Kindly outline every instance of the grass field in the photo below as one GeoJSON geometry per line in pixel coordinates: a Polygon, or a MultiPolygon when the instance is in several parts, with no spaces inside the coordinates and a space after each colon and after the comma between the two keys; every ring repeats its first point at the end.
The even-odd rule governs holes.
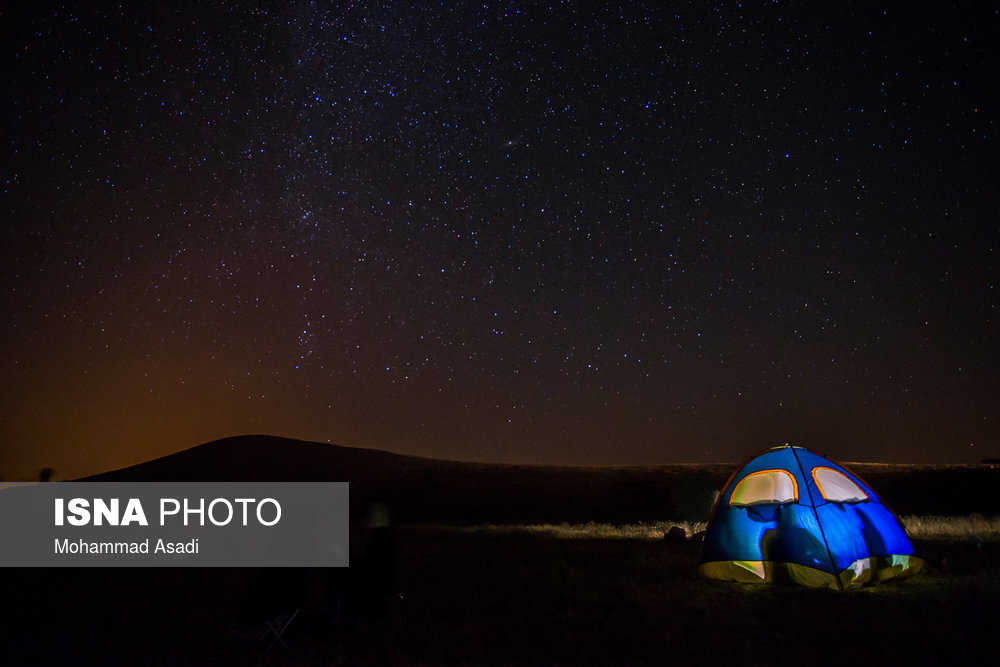
{"type": "Polygon", "coordinates": [[[400,528],[400,596],[383,616],[371,621],[348,620],[337,625],[325,611],[324,572],[312,572],[304,609],[285,635],[290,647],[278,645],[263,656],[244,638],[234,636],[230,628],[257,572],[230,569],[26,570],[6,582],[7,600],[19,600],[17,618],[7,623],[4,653],[15,664],[137,664],[160,665],[244,664],[307,665],[537,665],[658,664],[707,665],[894,664],[980,664],[995,657],[1000,620],[1000,540],[993,538],[916,539],[916,548],[933,566],[928,573],[900,582],[845,593],[780,586],[747,586],[699,579],[694,574],[701,545],[693,540],[678,542],[615,534],[559,539],[543,530],[409,526],[400,528]]]}
{"type": "MultiPolygon", "coordinates": [[[[666,521],[617,525],[592,522],[581,524],[513,524],[503,525],[487,524],[458,528],[437,525],[438,530],[454,529],[469,532],[524,534],[542,535],[559,539],[633,539],[656,540],[663,539],[668,531],[675,527],[681,528],[689,539],[706,529],[707,522],[675,522],[666,521]]],[[[929,516],[904,516],[899,518],[911,538],[933,540],[1000,540],[1000,517],[990,517],[974,514],[961,517],[929,516]]]]}
{"type": "MultiPolygon", "coordinates": [[[[264,571],[248,569],[9,569],[2,573],[5,621],[0,624],[0,664],[245,665],[720,665],[977,665],[997,662],[1000,617],[1000,466],[928,467],[869,465],[860,472],[902,516],[928,571],[910,579],[844,592],[777,586],[740,585],[697,578],[700,541],[662,539],[673,525],[692,537],[704,529],[711,498],[731,472],[731,465],[590,469],[499,466],[445,462],[255,436],[211,443],[179,454],[101,476],[106,480],[351,481],[352,530],[363,524],[365,503],[379,499],[394,511],[399,549],[399,594],[378,614],[338,616],[330,571],[293,572],[306,578],[300,613],[285,635],[289,647],[278,644],[264,655],[249,637],[263,628],[236,623],[264,571]]],[[[351,538],[352,549],[364,541],[363,530],[351,538]]]]}
{"type": "Polygon", "coordinates": [[[995,655],[1000,593],[1000,543],[919,541],[918,548],[933,564],[947,563],[947,574],[938,569],[911,581],[841,594],[825,590],[740,586],[695,578],[699,544],[617,539],[558,540],[522,534],[446,533],[409,535],[405,543],[412,559],[422,564],[404,590],[401,624],[393,649],[417,664],[433,664],[432,656],[454,664],[776,664],[878,664],[971,664],[978,657],[995,655]],[[902,638],[920,637],[920,641],[900,646],[902,638]]]}

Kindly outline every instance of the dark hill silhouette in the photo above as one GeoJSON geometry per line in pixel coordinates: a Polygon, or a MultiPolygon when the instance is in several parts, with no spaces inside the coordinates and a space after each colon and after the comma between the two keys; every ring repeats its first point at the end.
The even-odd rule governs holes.
{"type": "Polygon", "coordinates": [[[471,524],[487,522],[626,522],[707,518],[714,489],[721,487],[732,471],[732,465],[704,466],[685,465],[628,467],[562,467],[471,463],[401,455],[379,450],[355,448],[262,435],[228,437],[147,462],[85,478],[91,481],[346,481],[351,484],[352,507],[376,500],[390,505],[399,521],[471,524]]]}
{"type": "Polygon", "coordinates": [[[232,482],[255,481],[363,481],[374,475],[392,477],[428,467],[441,462],[431,459],[395,454],[387,451],[357,448],[265,435],[244,435],[220,439],[150,461],[84,478],[89,481],[223,481],[232,482]]]}
{"type": "MultiPolygon", "coordinates": [[[[633,523],[641,521],[706,520],[714,491],[720,489],[737,466],[733,464],[606,467],[574,467],[486,464],[441,460],[262,435],[228,437],[144,463],[86,478],[93,481],[345,481],[351,484],[352,508],[359,511],[372,500],[386,503],[400,522],[476,523],[575,522],[633,523]]],[[[948,466],[916,466],[889,464],[850,464],[898,514],[956,515],[973,513],[1000,514],[1000,466],[982,465],[948,466]]]]}

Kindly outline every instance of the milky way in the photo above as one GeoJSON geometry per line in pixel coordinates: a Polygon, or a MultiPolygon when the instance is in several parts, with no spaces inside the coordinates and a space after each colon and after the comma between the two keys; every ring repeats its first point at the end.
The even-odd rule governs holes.
{"type": "Polygon", "coordinates": [[[6,161],[2,186],[2,401],[0,476],[30,476],[44,464],[71,475],[133,463],[225,435],[260,432],[459,459],[584,464],[738,460],[765,446],[793,441],[847,460],[973,461],[1000,454],[998,354],[998,13],[987,6],[881,7],[863,2],[798,8],[782,3],[631,3],[601,10],[568,3],[284,3],[256,9],[252,3],[195,3],[152,9],[37,6],[3,13],[6,161]]]}

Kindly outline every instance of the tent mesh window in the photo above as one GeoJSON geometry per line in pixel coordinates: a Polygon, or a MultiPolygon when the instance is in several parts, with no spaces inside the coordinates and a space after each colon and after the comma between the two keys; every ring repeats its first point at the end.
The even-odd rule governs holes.
{"type": "Polygon", "coordinates": [[[781,504],[795,502],[798,498],[798,492],[796,480],[789,472],[777,469],[754,472],[741,480],[733,491],[730,501],[730,506],[747,506],[761,504],[781,504]]]}
{"type": "Polygon", "coordinates": [[[868,495],[855,483],[838,471],[825,467],[817,467],[812,470],[812,475],[822,495],[827,501],[840,502],[860,502],[868,500],[868,495]]]}

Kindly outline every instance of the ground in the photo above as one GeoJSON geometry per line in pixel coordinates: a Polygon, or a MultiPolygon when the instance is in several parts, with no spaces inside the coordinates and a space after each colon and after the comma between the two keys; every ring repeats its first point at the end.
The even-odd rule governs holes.
{"type": "Polygon", "coordinates": [[[331,572],[206,568],[9,569],[0,571],[5,618],[0,625],[0,664],[244,665],[653,665],[974,665],[995,662],[1000,625],[1000,465],[943,466],[862,465],[855,468],[898,513],[908,516],[917,554],[929,562],[929,571],[911,579],[844,593],[779,586],[751,586],[699,579],[696,574],[701,544],[696,540],[649,539],[649,531],[593,529],[590,537],[560,538],[575,531],[468,528],[475,525],[580,522],[637,525],[642,522],[707,519],[711,499],[735,468],[731,465],[585,469],[466,464],[258,436],[223,440],[99,477],[104,481],[350,481],[353,551],[364,542],[364,509],[372,500],[386,503],[392,511],[399,554],[398,594],[361,614],[354,605],[338,605],[359,567],[331,572]],[[301,610],[279,643],[265,653],[253,641],[265,628],[249,611],[268,599],[262,581],[276,582],[301,610]]]}
{"type": "Polygon", "coordinates": [[[14,659],[8,664],[148,664],[402,665],[757,664],[978,664],[995,655],[1000,620],[1000,542],[922,541],[916,547],[932,563],[932,571],[909,580],[845,593],[778,586],[748,586],[698,579],[695,574],[700,544],[632,539],[557,539],[549,536],[411,526],[397,529],[400,548],[400,597],[387,605],[384,613],[366,620],[344,617],[338,625],[330,613],[326,572],[311,571],[301,613],[279,643],[264,655],[234,624],[260,571],[221,569],[76,569],[7,571],[7,612],[13,612],[4,653],[14,659]]]}

